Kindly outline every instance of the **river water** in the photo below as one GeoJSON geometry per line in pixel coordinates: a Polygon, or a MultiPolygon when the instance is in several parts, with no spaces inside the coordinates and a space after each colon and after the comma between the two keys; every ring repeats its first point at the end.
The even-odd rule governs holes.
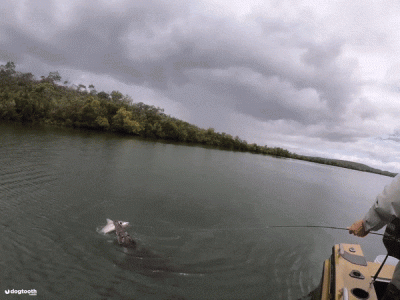
{"type": "Polygon", "coordinates": [[[64,129],[23,127],[19,125],[2,124],[0,128],[0,193],[1,263],[0,294],[2,299],[23,298],[28,295],[5,295],[5,290],[37,290],[37,299],[298,299],[312,291],[319,283],[324,259],[328,258],[335,243],[360,243],[368,260],[386,252],[380,238],[371,235],[363,239],[350,236],[346,231],[310,228],[266,228],[275,225],[316,225],[346,227],[365,214],[376,196],[391,179],[383,176],[288,159],[139,140],[134,138],[90,132],[78,132],[64,129]],[[141,252],[128,252],[115,242],[115,234],[101,235],[98,230],[106,224],[106,218],[128,221],[133,225],[127,230],[140,246],[141,252]]]}

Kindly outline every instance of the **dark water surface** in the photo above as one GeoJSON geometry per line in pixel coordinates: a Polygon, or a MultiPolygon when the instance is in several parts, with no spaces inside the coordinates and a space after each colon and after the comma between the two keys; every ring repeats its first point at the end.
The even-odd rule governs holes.
{"type": "MultiPolygon", "coordinates": [[[[0,291],[1,299],[12,299],[13,295],[5,295],[4,290],[37,289],[36,299],[297,299],[307,294],[317,286],[321,276],[323,260],[329,257],[332,246],[336,243],[361,243],[368,260],[386,252],[380,238],[372,235],[362,239],[350,236],[346,231],[302,228],[265,228],[270,225],[320,225],[346,227],[365,214],[377,195],[392,178],[377,175],[293,160],[279,159],[265,156],[151,142],[90,132],[84,133],[61,129],[26,128],[13,125],[0,125],[0,226],[1,230],[0,291]],[[115,243],[115,234],[101,235],[96,231],[106,224],[106,218],[128,221],[133,225],[128,230],[141,246],[142,252],[127,252],[115,243]]],[[[31,296],[19,295],[14,298],[22,299],[31,296]]]]}

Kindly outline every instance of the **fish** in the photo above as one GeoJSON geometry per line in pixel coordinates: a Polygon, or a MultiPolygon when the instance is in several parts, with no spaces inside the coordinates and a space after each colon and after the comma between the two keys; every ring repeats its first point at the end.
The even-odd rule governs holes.
{"type": "MultiPolygon", "coordinates": [[[[106,234],[115,231],[116,229],[115,225],[113,220],[107,219],[107,225],[103,227],[100,231],[101,233],[106,234]]],[[[120,226],[123,228],[125,228],[129,226],[129,222],[121,221],[117,221],[120,222],[120,226]]]]}
{"type": "Polygon", "coordinates": [[[118,244],[122,246],[127,248],[131,248],[135,249],[136,247],[136,243],[131,237],[125,230],[123,226],[125,222],[121,221],[113,221],[117,237],[118,244]]]}

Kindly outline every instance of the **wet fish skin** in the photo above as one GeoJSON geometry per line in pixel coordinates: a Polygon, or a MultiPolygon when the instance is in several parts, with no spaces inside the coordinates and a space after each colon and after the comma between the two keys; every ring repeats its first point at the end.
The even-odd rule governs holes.
{"type": "MultiPolygon", "coordinates": [[[[114,221],[109,219],[105,219],[107,220],[107,225],[103,227],[100,231],[101,233],[106,234],[112,232],[116,230],[115,228],[114,221]]],[[[120,222],[121,222],[121,226],[124,228],[128,227],[129,226],[129,222],[121,221],[117,221],[120,222]]]]}
{"type": "Polygon", "coordinates": [[[119,244],[120,245],[124,247],[136,249],[136,243],[131,237],[125,230],[123,226],[123,221],[114,221],[115,231],[116,229],[117,240],[119,244]]]}

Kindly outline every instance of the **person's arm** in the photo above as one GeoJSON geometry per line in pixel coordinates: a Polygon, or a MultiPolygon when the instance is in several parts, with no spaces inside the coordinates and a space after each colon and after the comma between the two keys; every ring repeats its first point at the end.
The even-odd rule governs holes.
{"type": "Polygon", "coordinates": [[[370,209],[363,219],[356,222],[349,228],[349,233],[362,237],[367,235],[369,231],[377,231],[397,217],[400,217],[400,175],[399,173],[390,184],[386,186],[382,192],[378,195],[375,202],[370,209]]]}

